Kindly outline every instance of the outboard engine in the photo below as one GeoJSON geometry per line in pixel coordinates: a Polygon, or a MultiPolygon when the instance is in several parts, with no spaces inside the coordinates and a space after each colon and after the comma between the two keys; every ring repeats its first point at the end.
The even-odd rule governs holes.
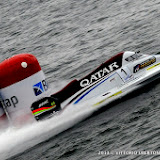
{"type": "Polygon", "coordinates": [[[61,109],[60,102],[57,98],[51,97],[45,97],[39,100],[34,102],[31,106],[32,113],[37,121],[47,119],[57,114],[58,114],[61,109]]]}
{"type": "Polygon", "coordinates": [[[0,109],[0,121],[2,121],[1,118],[6,117],[5,114],[6,111],[8,115],[11,122],[11,123],[16,124],[22,123],[29,122],[34,120],[34,116],[32,114],[31,108],[31,104],[41,98],[45,97],[48,93],[47,94],[48,89],[48,85],[45,79],[45,76],[35,56],[34,56],[30,54],[19,54],[7,59],[0,63],[0,93],[2,98],[0,101],[1,106],[0,109]]]}

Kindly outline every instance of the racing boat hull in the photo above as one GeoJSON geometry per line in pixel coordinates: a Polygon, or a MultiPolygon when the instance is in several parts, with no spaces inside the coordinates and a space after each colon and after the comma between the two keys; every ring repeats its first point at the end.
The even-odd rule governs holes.
{"type": "Polygon", "coordinates": [[[88,107],[93,108],[93,111],[98,109],[112,102],[117,99],[121,98],[126,95],[146,85],[159,78],[160,74],[160,55],[146,55],[128,51],[119,54],[109,60],[85,77],[78,81],[76,80],[73,81],[60,91],[50,96],[58,99],[60,103],[62,112],[60,110],[59,114],[63,112],[66,108],[71,107],[75,107],[80,105],[84,105],[88,107]],[[72,96],[71,93],[75,93],[72,96]]]}
{"type": "MultiPolygon", "coordinates": [[[[118,99],[119,99],[137,89],[152,82],[160,77],[160,55],[148,55],[135,52],[126,51],[120,53],[103,63],[93,71],[81,79],[72,81],[65,87],[61,90],[56,93],[50,95],[48,91],[48,86],[42,71],[36,59],[31,55],[26,54],[22,55],[16,57],[16,63],[14,58],[9,59],[11,64],[18,64],[22,65],[9,70],[12,76],[17,73],[18,79],[15,77],[10,80],[4,81],[7,75],[3,73],[0,78],[2,80],[0,86],[0,93],[2,97],[1,104],[2,115],[6,114],[8,118],[12,121],[24,121],[31,117],[37,120],[42,120],[47,119],[56,115],[62,114],[68,108],[75,108],[81,106],[85,106],[94,112],[104,106],[118,99]],[[19,86],[15,94],[15,88],[16,87],[19,86]],[[27,56],[27,63],[26,60],[23,56],[27,56]],[[28,91],[23,94],[23,90],[28,91]],[[27,75],[26,73],[22,71],[27,71],[27,75]]],[[[7,60],[7,63],[1,63],[0,68],[7,67],[5,66],[9,64],[7,60]]]]}

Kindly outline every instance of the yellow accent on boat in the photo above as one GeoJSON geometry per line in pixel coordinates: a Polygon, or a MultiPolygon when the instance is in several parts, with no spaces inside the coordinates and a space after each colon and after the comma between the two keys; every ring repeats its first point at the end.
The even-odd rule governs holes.
{"type": "Polygon", "coordinates": [[[110,98],[114,96],[116,96],[122,93],[122,91],[118,91],[120,92],[117,92],[109,97],[107,98],[110,98]]]}
{"type": "Polygon", "coordinates": [[[148,70],[149,70],[159,65],[160,65],[160,63],[158,63],[154,65],[147,69],[148,70]]]}
{"type": "Polygon", "coordinates": [[[122,93],[122,91],[118,91],[120,92],[117,92],[114,94],[100,101],[93,105],[94,106],[96,106],[102,103],[108,99],[112,97],[116,96],[122,93]]]}

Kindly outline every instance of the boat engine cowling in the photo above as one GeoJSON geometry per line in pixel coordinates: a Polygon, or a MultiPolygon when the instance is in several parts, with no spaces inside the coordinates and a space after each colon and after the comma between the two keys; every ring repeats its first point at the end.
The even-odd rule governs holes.
{"type": "Polygon", "coordinates": [[[46,97],[42,98],[39,100],[34,102],[31,106],[32,113],[37,121],[47,119],[54,116],[54,115],[58,114],[61,109],[60,102],[57,98],[50,96],[51,97],[46,97]]]}
{"type": "Polygon", "coordinates": [[[30,107],[33,102],[46,96],[48,91],[48,85],[45,79],[45,76],[35,56],[27,53],[25,54],[19,54],[7,59],[0,63],[0,94],[2,98],[3,99],[0,100],[2,107],[0,107],[0,117],[4,116],[4,111],[3,109],[4,107],[10,120],[13,124],[21,123],[30,121],[34,121],[34,117],[32,114],[31,109],[30,107]]]}

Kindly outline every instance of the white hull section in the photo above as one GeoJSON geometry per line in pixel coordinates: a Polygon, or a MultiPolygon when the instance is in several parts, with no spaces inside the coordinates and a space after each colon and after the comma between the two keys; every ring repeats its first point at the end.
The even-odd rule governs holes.
{"type": "Polygon", "coordinates": [[[128,75],[124,76],[119,74],[121,69],[119,69],[110,75],[102,79],[97,83],[87,89],[85,88],[74,95],[64,102],[62,104],[62,108],[65,108],[68,104],[67,109],[70,105],[74,106],[85,105],[86,107],[90,107],[94,108],[93,110],[100,108],[112,102],[117,99],[121,98],[126,95],[137,89],[142,87],[147,84],[150,83],[156,79],[158,79],[160,75],[160,64],[158,63],[153,64],[155,65],[151,65],[145,68],[144,72],[143,70],[144,75],[143,76],[141,72],[137,75],[131,74],[131,73],[128,69],[128,75]],[[74,99],[75,99],[73,102],[68,105],[69,102],[73,100],[74,99]],[[83,94],[80,93],[84,92],[83,93],[83,94]]]}

